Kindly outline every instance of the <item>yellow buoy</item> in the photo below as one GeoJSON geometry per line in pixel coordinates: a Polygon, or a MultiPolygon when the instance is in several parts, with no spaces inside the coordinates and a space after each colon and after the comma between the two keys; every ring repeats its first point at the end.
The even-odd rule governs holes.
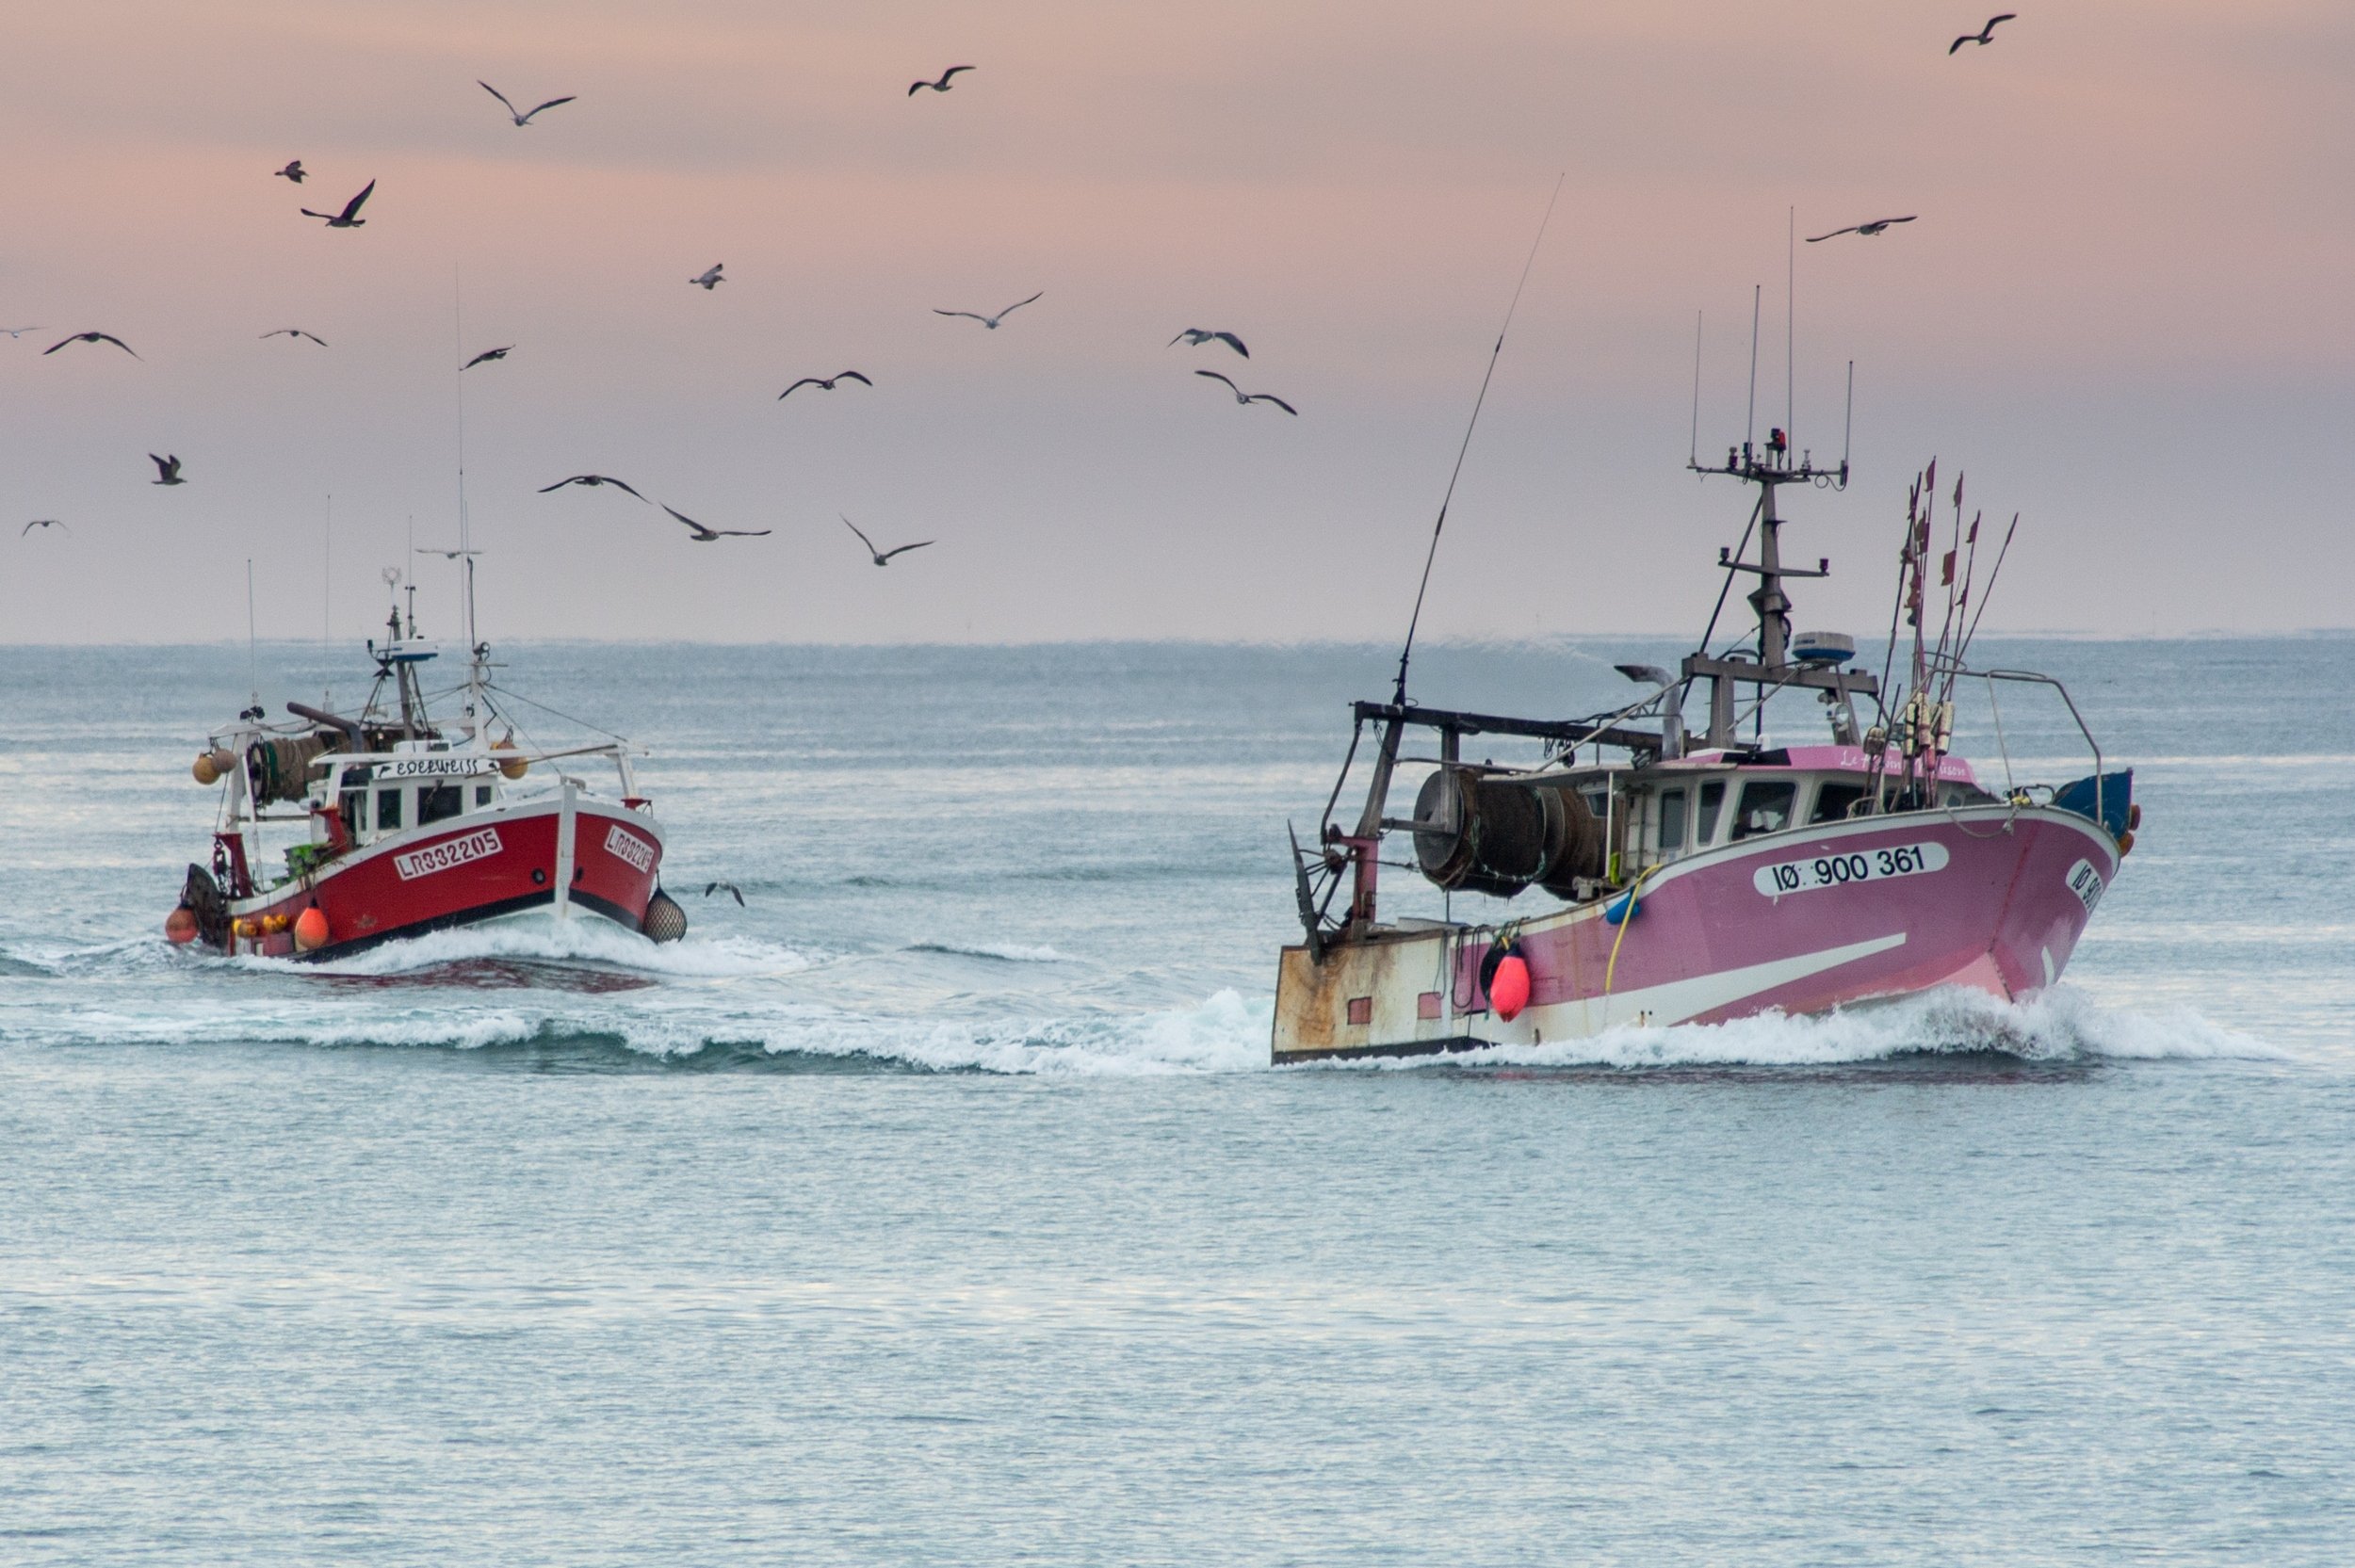
{"type": "Polygon", "coordinates": [[[236,764],[235,756],[225,749],[214,748],[199,754],[192,767],[192,776],[199,784],[208,786],[216,783],[233,769],[236,764]]]}
{"type": "MultiPolygon", "coordinates": [[[[511,781],[520,780],[527,775],[529,765],[528,760],[519,756],[501,761],[500,770],[505,778],[511,781]]],[[[495,752],[512,752],[518,750],[511,730],[506,736],[493,744],[491,749],[495,752]]]]}

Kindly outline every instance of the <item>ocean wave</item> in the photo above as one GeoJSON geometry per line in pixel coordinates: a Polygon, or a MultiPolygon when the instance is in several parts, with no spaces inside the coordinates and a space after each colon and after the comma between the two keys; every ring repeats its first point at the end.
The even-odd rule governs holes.
{"type": "Polygon", "coordinates": [[[1068,957],[1050,946],[1013,944],[939,942],[918,942],[907,946],[904,951],[987,959],[1009,962],[1034,963],[1056,963],[1071,962],[1068,957]]]}
{"type": "Polygon", "coordinates": [[[809,967],[811,959],[798,950],[745,937],[699,938],[691,935],[675,943],[659,945],[601,918],[559,921],[552,917],[529,915],[389,941],[347,958],[300,963],[288,959],[242,958],[227,962],[270,971],[365,977],[388,977],[474,961],[495,960],[609,965],[648,974],[697,978],[725,978],[788,974],[809,967]]]}

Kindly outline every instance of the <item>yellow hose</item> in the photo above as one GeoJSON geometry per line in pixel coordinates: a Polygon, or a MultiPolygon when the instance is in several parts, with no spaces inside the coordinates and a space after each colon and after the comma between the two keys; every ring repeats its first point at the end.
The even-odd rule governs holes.
{"type": "MultiPolygon", "coordinates": [[[[1606,1006],[1607,1023],[1607,1003],[1612,994],[1619,947],[1629,927],[1636,916],[1636,901],[1644,881],[1660,866],[1656,863],[1640,871],[1625,895],[1626,906],[1614,941],[1606,969],[1606,981],[1602,996],[1606,1006]]],[[[1609,905],[1606,900],[1605,909],[1607,914],[1609,905]]]]}

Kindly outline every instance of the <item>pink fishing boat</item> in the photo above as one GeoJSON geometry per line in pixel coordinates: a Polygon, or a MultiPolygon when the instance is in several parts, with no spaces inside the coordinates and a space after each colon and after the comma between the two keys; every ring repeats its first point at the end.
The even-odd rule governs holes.
{"type": "Polygon", "coordinates": [[[1356,731],[1314,846],[1293,848],[1304,940],[1281,952],[1273,1045],[1275,1061],[1410,1055],[1581,1039],[1617,1026],[1718,1022],[1765,1012],[1811,1013],[1952,985],[2016,1001],[2054,985],[2133,842],[2132,771],[2110,771],[2060,682],[2028,671],[1973,669],[1967,658],[1986,591],[1973,603],[1978,522],[1963,532],[1957,484],[1952,550],[1933,557],[1933,469],[1913,486],[1898,605],[1912,632],[1903,669],[1895,621],[1883,676],[1852,668],[1855,643],[1842,635],[1792,633],[1787,581],[1829,573],[1783,565],[1777,493],[1787,484],[1845,488],[1848,465],[1818,470],[1777,433],[1698,470],[1759,487],[1751,531],[1718,561],[1729,576],[1755,576],[1756,636],[1744,648],[1712,654],[1710,633],[1675,674],[1648,666],[1617,667],[1648,690],[1623,710],[1579,719],[1529,719],[1422,707],[1405,701],[1405,658],[1393,700],[1355,703],[1356,731]],[[1952,751],[1955,684],[1963,678],[2056,693],[2087,741],[2092,772],[2049,787],[1984,780],[1952,751]],[[1546,907],[1489,922],[1382,918],[1376,882],[1392,834],[1412,843],[1411,868],[1446,891],[1547,897],[1546,907]],[[1763,711],[1774,699],[1820,702],[1829,732],[1822,744],[1775,744],[1764,737],[1763,711]],[[1466,736],[1515,736],[1544,743],[1549,759],[1524,768],[1465,760],[1466,736]],[[1332,817],[1367,733],[1377,736],[1363,807],[1352,826],[1332,817]],[[1423,768],[1411,816],[1392,816],[1391,798],[1407,768],[1423,768]],[[1706,691],[1708,720],[1697,736],[1683,723],[1685,698],[1706,691]],[[1409,732],[1436,737],[1432,755],[1406,755],[1409,732]]]}

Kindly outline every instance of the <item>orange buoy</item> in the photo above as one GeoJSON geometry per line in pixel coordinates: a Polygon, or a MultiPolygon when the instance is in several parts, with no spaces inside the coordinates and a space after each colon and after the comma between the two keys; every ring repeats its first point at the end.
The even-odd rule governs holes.
{"type": "Polygon", "coordinates": [[[330,928],[328,920],[323,912],[315,905],[304,910],[293,922],[294,940],[298,950],[308,952],[324,946],[330,939],[330,928]]]}
{"type": "Polygon", "coordinates": [[[2136,833],[2131,829],[2120,836],[2118,840],[2119,852],[2121,858],[2131,853],[2136,841],[2136,833]]]}
{"type": "Polygon", "coordinates": [[[261,924],[262,932],[267,935],[280,934],[289,929],[292,923],[291,917],[284,913],[274,913],[263,917],[261,924]]]}
{"type": "Polygon", "coordinates": [[[193,910],[185,904],[176,907],[167,918],[164,929],[167,940],[174,945],[184,945],[194,940],[200,933],[199,922],[193,910]]]}
{"type": "MultiPolygon", "coordinates": [[[[510,781],[520,780],[528,774],[529,765],[528,760],[518,756],[500,761],[499,765],[502,775],[510,781]]],[[[492,745],[491,750],[495,752],[512,752],[518,749],[511,730],[506,736],[492,745]]]]}
{"type": "Polygon", "coordinates": [[[216,783],[235,768],[236,760],[233,754],[224,749],[215,748],[200,753],[193,763],[191,770],[192,776],[199,784],[208,786],[216,783]]]}
{"type": "Polygon", "coordinates": [[[1531,980],[1526,962],[1518,954],[1509,954],[1498,963],[1488,988],[1489,1003],[1502,1021],[1511,1022],[1522,1011],[1530,1000],[1531,980]]]}

